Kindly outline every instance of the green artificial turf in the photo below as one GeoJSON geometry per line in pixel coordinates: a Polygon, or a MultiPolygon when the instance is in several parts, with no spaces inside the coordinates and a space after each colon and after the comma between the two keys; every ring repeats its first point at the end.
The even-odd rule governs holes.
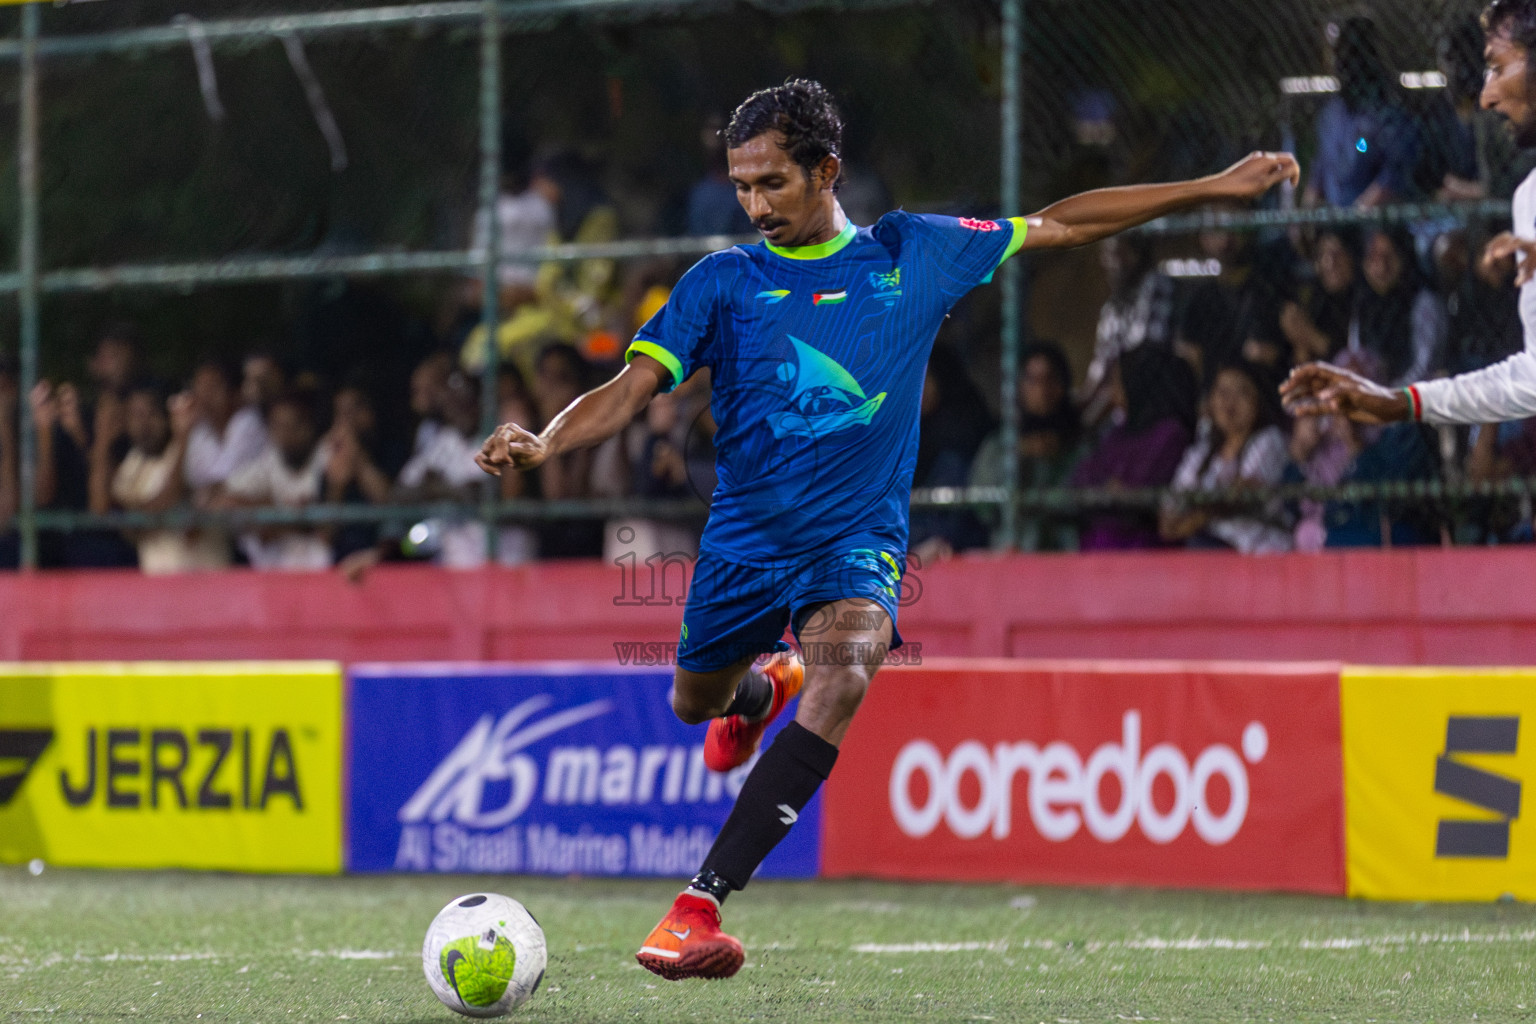
{"type": "Polygon", "coordinates": [[[1306,897],[853,882],[756,883],[727,904],[726,926],[747,945],[748,965],[731,981],[667,983],[638,968],[631,956],[678,889],[675,882],[449,877],[310,878],[47,870],[38,878],[19,868],[0,868],[0,1020],[23,1021],[445,1022],[456,1018],[434,1000],[420,973],[419,940],[436,911],[459,893],[500,891],[524,901],[545,927],[551,959],[542,989],[513,1019],[532,1021],[1123,1021],[1536,1021],[1536,907],[1510,903],[1483,905],[1375,904],[1306,897]]]}

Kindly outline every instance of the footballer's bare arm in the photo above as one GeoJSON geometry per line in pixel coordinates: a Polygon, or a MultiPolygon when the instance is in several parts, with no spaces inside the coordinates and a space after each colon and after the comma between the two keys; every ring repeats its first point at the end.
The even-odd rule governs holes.
{"type": "Polygon", "coordinates": [[[637,352],[620,373],[606,383],[578,397],[537,434],[515,423],[502,424],[486,440],[475,462],[486,472],[499,477],[506,466],[521,471],[534,469],[547,460],[569,451],[596,446],[619,432],[672,380],[670,371],[656,359],[637,352]]]}
{"type": "Polygon", "coordinates": [[[1290,153],[1255,152],[1222,172],[1194,180],[1093,190],[1063,199],[1026,218],[1028,230],[1021,249],[1067,248],[1088,244],[1162,216],[1210,202],[1254,199],[1282,181],[1300,182],[1300,165],[1290,153]]]}

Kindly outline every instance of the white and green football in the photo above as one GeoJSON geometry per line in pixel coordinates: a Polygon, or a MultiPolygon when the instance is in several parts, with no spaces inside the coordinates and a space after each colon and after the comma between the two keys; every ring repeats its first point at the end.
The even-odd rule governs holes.
{"type": "Polygon", "coordinates": [[[545,937],[537,921],[521,904],[505,895],[478,893],[458,897],[438,914],[427,931],[422,952],[424,973],[433,992],[444,1005],[459,1013],[475,1017],[503,1016],[532,997],[543,977],[547,960],[545,937]]]}

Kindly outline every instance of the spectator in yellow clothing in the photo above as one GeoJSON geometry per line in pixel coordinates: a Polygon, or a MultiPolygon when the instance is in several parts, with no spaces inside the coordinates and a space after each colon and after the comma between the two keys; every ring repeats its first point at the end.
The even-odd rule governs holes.
{"type": "MultiPolygon", "coordinates": [[[[512,363],[527,380],[535,377],[538,354],[551,342],[574,342],[603,327],[605,307],[613,297],[617,267],[612,259],[588,259],[575,262],[551,262],[540,265],[534,287],[535,298],[508,312],[495,333],[501,358],[512,363]]],[[[532,177],[532,190],[545,197],[557,210],[557,236],[549,241],[594,244],[612,241],[619,236],[619,215],[599,184],[599,167],[573,153],[558,153],[536,163],[532,177]]],[[[468,372],[477,373],[485,364],[488,348],[485,327],[479,324],[468,334],[460,353],[461,366],[468,372]]]]}

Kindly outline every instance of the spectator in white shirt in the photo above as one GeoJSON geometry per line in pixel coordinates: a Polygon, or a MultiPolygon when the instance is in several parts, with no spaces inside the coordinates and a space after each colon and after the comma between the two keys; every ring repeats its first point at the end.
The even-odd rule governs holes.
{"type": "Polygon", "coordinates": [[[484,474],[479,472],[473,458],[479,451],[478,381],[461,372],[454,372],[445,386],[444,421],[425,444],[417,449],[401,471],[397,480],[397,497],[404,492],[416,500],[473,499],[475,493],[471,488],[479,484],[484,474]]]}
{"type": "Polygon", "coordinates": [[[247,354],[241,364],[240,401],[246,406],[255,408],[265,418],[276,398],[288,391],[288,381],[286,373],[276,357],[268,351],[258,350],[247,354]]]}
{"type": "MultiPolygon", "coordinates": [[[[269,442],[255,460],[231,476],[215,504],[225,508],[272,506],[299,507],[320,501],[323,493],[326,468],[331,456],[330,445],[321,443],[315,410],[306,395],[288,394],[273,401],[268,418],[269,442]]],[[[283,525],[248,532],[240,538],[241,548],[254,569],[321,570],[331,567],[333,554],[328,530],[283,525]]]]}
{"type": "MultiPolygon", "coordinates": [[[[509,311],[534,298],[539,264],[516,261],[523,252],[552,243],[556,230],[555,208],[541,192],[530,187],[525,173],[519,180],[506,179],[496,204],[498,246],[503,260],[497,265],[500,286],[499,308],[509,311]]],[[[473,227],[471,247],[477,251],[485,249],[488,243],[488,222],[482,213],[477,213],[473,227]]],[[[481,282],[472,278],[475,293],[481,282]]]]}
{"type": "MultiPolygon", "coordinates": [[[[444,422],[428,444],[413,455],[398,475],[395,498],[402,501],[458,500],[473,503],[486,477],[474,461],[481,448],[480,407],[478,380],[456,371],[449,379],[445,392],[444,422]]],[[[471,568],[486,563],[486,537],[482,523],[473,521],[450,523],[442,530],[438,563],[454,568],[471,568]]],[[[537,545],[534,532],[524,527],[509,526],[499,529],[497,559],[502,564],[517,564],[534,559],[537,545]]],[[[504,474],[500,490],[503,498],[521,497],[526,478],[514,472],[508,480],[504,474]]],[[[502,413],[530,410],[502,407],[502,413]]]]}
{"type": "Polygon", "coordinates": [[[431,443],[433,436],[442,426],[443,410],[448,379],[454,371],[454,357],[450,353],[439,351],[429,355],[416,366],[411,375],[409,385],[409,399],[411,412],[418,419],[412,450],[413,455],[422,451],[431,443]]]}
{"type": "Polygon", "coordinates": [[[197,367],[191,378],[190,392],[195,420],[188,437],[184,464],[185,478],[198,504],[206,503],[214,488],[227,482],[231,476],[257,458],[267,441],[267,433],[259,411],[251,406],[241,408],[234,370],[216,361],[206,361],[197,367]]]}
{"type": "MultiPolygon", "coordinates": [[[[499,255],[497,304],[500,317],[506,321],[522,307],[538,303],[540,265],[519,259],[525,252],[559,241],[557,209],[553,200],[531,179],[530,148],[525,140],[515,136],[504,139],[501,181],[494,212],[499,255]]],[[[454,291],[439,323],[440,334],[457,338],[479,322],[484,300],[482,277],[474,276],[465,278],[454,291]]],[[[471,226],[470,248],[479,253],[489,247],[490,223],[483,210],[476,210],[471,226]]],[[[464,349],[466,367],[482,366],[486,356],[485,334],[480,332],[478,342],[464,349]]]]}
{"type": "MultiPolygon", "coordinates": [[[[1265,397],[1273,393],[1258,371],[1246,364],[1234,364],[1219,370],[1208,395],[1209,425],[1186,452],[1171,485],[1173,492],[1272,487],[1280,482],[1289,455],[1284,435],[1274,421],[1277,417],[1265,397]]],[[[1158,525],[1163,540],[1193,547],[1234,549],[1246,553],[1287,551],[1291,548],[1292,534],[1280,524],[1284,513],[1276,501],[1258,507],[1245,503],[1226,507],[1211,505],[1193,506],[1174,498],[1162,507],[1158,525]]]]}
{"type": "Polygon", "coordinates": [[[1175,318],[1175,291],[1173,281],[1157,269],[1151,240],[1144,236],[1124,235],[1108,238],[1099,244],[1099,258],[1112,294],[1100,310],[1093,357],[1085,375],[1080,401],[1086,422],[1098,424],[1109,411],[1111,397],[1108,382],[1109,369],[1120,355],[1144,345],[1172,346],[1175,318]]]}

